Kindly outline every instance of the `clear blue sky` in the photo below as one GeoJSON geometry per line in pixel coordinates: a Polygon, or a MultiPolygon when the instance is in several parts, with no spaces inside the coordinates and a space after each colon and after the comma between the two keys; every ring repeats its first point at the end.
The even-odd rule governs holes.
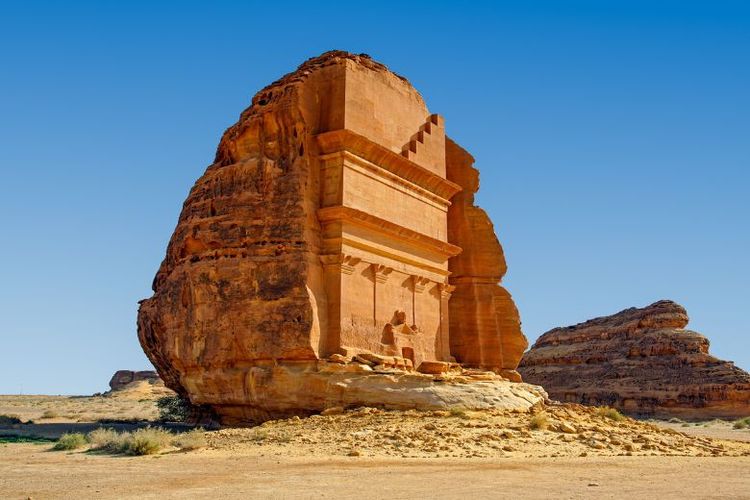
{"type": "Polygon", "coordinates": [[[422,92],[431,110],[445,116],[448,133],[472,152],[482,173],[479,203],[490,213],[505,249],[510,271],[505,282],[516,300],[530,341],[548,329],[669,297],[688,307],[692,328],[709,336],[715,354],[750,369],[750,9],[745,2],[496,2],[484,4],[425,2],[261,2],[0,2],[0,145],[2,237],[0,247],[0,393],[90,393],[103,390],[114,370],[149,368],[135,336],[136,301],[146,297],[189,188],[210,162],[223,129],[234,123],[255,92],[310,57],[332,48],[367,53],[407,77],[422,92]]]}

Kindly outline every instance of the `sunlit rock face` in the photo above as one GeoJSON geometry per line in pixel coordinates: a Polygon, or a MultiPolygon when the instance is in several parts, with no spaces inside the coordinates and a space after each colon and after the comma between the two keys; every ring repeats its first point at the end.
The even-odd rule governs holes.
{"type": "Polygon", "coordinates": [[[519,370],[526,381],[543,386],[553,399],[595,405],[609,405],[635,415],[668,417],[673,416],[687,419],[732,418],[750,415],[750,374],[709,354],[709,341],[704,335],[685,329],[689,320],[686,310],[678,304],[664,300],[643,308],[630,308],[613,315],[594,319],[572,326],[553,329],[541,336],[523,358],[519,370]]]}
{"type": "MultiPolygon", "coordinates": [[[[337,395],[321,397],[327,373],[345,368],[348,377],[373,377],[396,371],[430,379],[467,368],[495,373],[498,379],[521,381],[515,369],[526,346],[517,310],[508,292],[498,285],[506,269],[502,250],[487,215],[472,203],[479,181],[471,156],[446,136],[442,117],[429,111],[419,93],[406,80],[366,56],[333,51],[307,61],[296,70],[257,93],[237,123],[224,132],[214,161],[190,191],[153,285],[154,295],[139,308],[138,331],[141,344],[167,385],[196,404],[209,405],[233,422],[315,411],[335,402],[337,395]],[[269,398],[270,389],[287,392],[284,398],[269,398]],[[358,356],[371,354],[383,358],[374,363],[358,356]]],[[[361,386],[341,401],[387,405],[387,390],[364,400],[348,397],[361,386]]]]}

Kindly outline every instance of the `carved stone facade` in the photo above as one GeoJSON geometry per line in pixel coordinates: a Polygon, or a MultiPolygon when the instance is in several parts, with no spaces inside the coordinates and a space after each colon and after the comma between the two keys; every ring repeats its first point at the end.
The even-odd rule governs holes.
{"type": "Polygon", "coordinates": [[[331,51],[308,62],[257,94],[238,122],[223,135],[215,160],[191,191],[154,283],[154,296],[142,303],[139,313],[139,339],[168,386],[198,402],[226,411],[253,402],[255,369],[283,364],[312,369],[334,354],[349,360],[361,354],[390,356],[399,367],[417,368],[425,361],[440,361],[485,369],[520,381],[515,370],[526,344],[512,298],[498,284],[506,270],[502,251],[486,213],[472,204],[479,180],[470,155],[445,136],[443,118],[429,111],[418,92],[406,80],[365,56],[331,51]]]}
{"type": "MultiPolygon", "coordinates": [[[[445,142],[441,118],[431,114],[416,133],[426,137],[440,136],[415,146],[406,144],[402,153],[393,151],[395,143],[386,147],[348,129],[325,132],[315,136],[320,153],[321,205],[316,214],[321,228],[321,260],[324,265],[322,295],[326,296],[328,328],[321,340],[319,354],[324,357],[335,353],[350,356],[366,352],[403,357],[417,366],[424,360],[450,359],[450,353],[439,345],[448,336],[447,308],[442,308],[441,286],[445,284],[449,275],[448,260],[462,251],[447,241],[447,215],[451,198],[461,187],[445,179],[445,142]],[[415,160],[422,157],[426,159],[422,165],[408,159],[409,154],[415,160]]],[[[414,113],[424,117],[424,110],[417,106],[414,113]]],[[[352,91],[367,93],[355,87],[352,91]]]]}

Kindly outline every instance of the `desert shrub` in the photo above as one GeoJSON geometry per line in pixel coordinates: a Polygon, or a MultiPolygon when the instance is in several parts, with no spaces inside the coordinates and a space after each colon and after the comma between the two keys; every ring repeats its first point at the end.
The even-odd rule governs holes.
{"type": "Polygon", "coordinates": [[[269,432],[267,429],[257,428],[256,428],[253,433],[250,437],[250,439],[256,442],[261,442],[269,438],[269,432]]]}
{"type": "Polygon", "coordinates": [[[123,444],[123,452],[132,455],[149,455],[154,454],[170,444],[173,436],[170,432],[162,429],[147,427],[135,431],[125,437],[123,444]]]}
{"type": "Polygon", "coordinates": [[[529,426],[533,430],[545,430],[549,427],[550,423],[548,417],[545,413],[539,413],[531,417],[529,426]]]}
{"type": "Polygon", "coordinates": [[[282,431],[276,434],[273,439],[275,441],[279,443],[287,443],[291,442],[293,437],[291,433],[282,431]]]}
{"type": "Polygon", "coordinates": [[[191,431],[179,434],[173,439],[172,444],[182,450],[193,450],[205,447],[207,445],[205,433],[201,428],[191,430],[191,431]]]}
{"type": "Polygon", "coordinates": [[[0,425],[10,425],[21,424],[22,422],[20,418],[16,415],[0,415],[0,425]]]}
{"type": "Polygon", "coordinates": [[[469,419],[471,418],[469,414],[467,413],[465,409],[461,408],[452,408],[449,410],[450,416],[465,419],[469,419]]]}
{"type": "Polygon", "coordinates": [[[743,429],[750,428],[750,417],[746,417],[738,420],[734,423],[733,427],[736,429],[743,429]]]}
{"type": "Polygon", "coordinates": [[[182,422],[186,421],[191,412],[191,403],[186,399],[177,395],[172,396],[164,396],[155,401],[159,412],[159,416],[160,420],[165,421],[182,422]]]}
{"type": "Polygon", "coordinates": [[[680,423],[680,424],[685,422],[681,419],[674,417],[668,420],[669,423],[676,423],[674,424],[680,423]]]}
{"type": "Polygon", "coordinates": [[[609,419],[617,422],[621,421],[625,418],[617,409],[609,407],[600,407],[596,409],[596,414],[600,417],[609,419]]]}
{"type": "Polygon", "coordinates": [[[83,447],[88,443],[86,436],[80,433],[64,433],[59,439],[53,447],[53,450],[71,450],[83,447]]]}
{"type": "Polygon", "coordinates": [[[125,451],[125,443],[130,433],[119,433],[112,429],[102,428],[98,428],[88,434],[88,439],[94,450],[106,451],[112,453],[121,453],[125,451]]]}
{"type": "Polygon", "coordinates": [[[58,413],[53,410],[45,410],[42,414],[40,418],[45,419],[50,419],[59,417],[58,413]]]}

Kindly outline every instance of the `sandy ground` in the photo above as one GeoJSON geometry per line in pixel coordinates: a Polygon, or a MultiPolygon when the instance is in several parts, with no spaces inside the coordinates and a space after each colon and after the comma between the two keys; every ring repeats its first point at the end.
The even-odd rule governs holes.
{"type": "MultiPolygon", "coordinates": [[[[733,430],[731,423],[718,421],[696,424],[639,421],[576,405],[550,405],[533,413],[498,411],[474,412],[393,412],[367,408],[302,419],[294,418],[266,423],[259,427],[206,432],[207,448],[186,452],[169,449],[158,455],[136,457],[109,455],[84,449],[67,452],[50,451],[52,443],[0,443],[0,498],[269,498],[273,499],[340,498],[410,499],[421,498],[750,498],[750,430],[733,430]]],[[[87,431],[98,425],[94,420],[117,418],[150,419],[156,415],[153,400],[164,393],[141,387],[135,391],[104,397],[0,396],[0,414],[15,414],[38,423],[0,427],[0,435],[57,435],[67,430],[87,431]],[[50,407],[59,411],[56,418],[39,419],[50,407]]]]}
{"type": "Polygon", "coordinates": [[[78,452],[56,453],[46,451],[46,445],[12,444],[0,448],[0,497],[5,498],[89,498],[114,499],[137,498],[259,498],[282,499],[343,498],[349,499],[483,498],[670,498],[733,499],[750,498],[750,457],[594,457],[510,459],[374,459],[359,457],[312,458],[235,453],[211,450],[144,457],[115,458],[78,452]]]}
{"type": "Polygon", "coordinates": [[[703,422],[684,424],[659,421],[653,423],[662,427],[676,430],[693,436],[720,439],[750,442],[750,428],[742,429],[735,429],[732,422],[728,422],[719,420],[714,420],[707,422],[703,422]]]}

